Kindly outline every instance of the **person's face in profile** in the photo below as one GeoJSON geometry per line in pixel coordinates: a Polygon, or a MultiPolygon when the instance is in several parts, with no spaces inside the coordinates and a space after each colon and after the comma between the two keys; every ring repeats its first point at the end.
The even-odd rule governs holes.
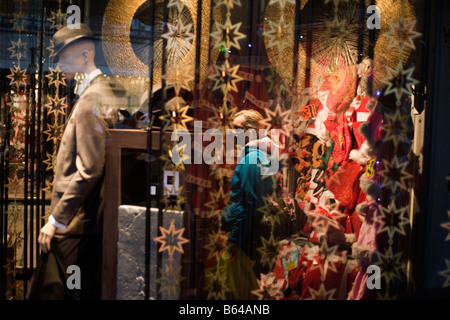
{"type": "Polygon", "coordinates": [[[60,68],[62,73],[64,73],[67,79],[70,80],[74,79],[76,73],[80,73],[84,72],[85,65],[86,61],[86,55],[84,51],[77,45],[73,45],[66,48],[61,52],[58,58],[58,65],[60,68]]]}

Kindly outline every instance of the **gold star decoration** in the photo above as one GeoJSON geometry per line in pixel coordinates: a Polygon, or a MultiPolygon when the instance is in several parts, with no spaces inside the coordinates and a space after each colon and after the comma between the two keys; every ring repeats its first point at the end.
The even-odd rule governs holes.
{"type": "Polygon", "coordinates": [[[213,232],[208,234],[208,242],[204,247],[207,251],[208,252],[207,259],[216,258],[214,259],[219,259],[222,255],[227,249],[228,245],[227,243],[230,233],[231,232],[225,232],[221,230],[216,231],[218,232],[213,232]]]}
{"type": "Polygon", "coordinates": [[[161,76],[166,82],[165,89],[167,90],[173,87],[176,95],[179,96],[181,89],[186,89],[184,90],[190,91],[194,80],[194,67],[189,64],[185,64],[181,66],[179,65],[173,68],[168,68],[167,73],[161,76]]]}
{"type": "Polygon", "coordinates": [[[46,152],[47,159],[42,162],[47,165],[46,170],[47,171],[49,171],[55,168],[56,168],[57,155],[56,152],[52,153],[50,153],[46,152]]]}
{"type": "Polygon", "coordinates": [[[165,187],[165,191],[166,195],[161,199],[161,201],[164,205],[166,210],[182,211],[181,205],[185,203],[185,198],[181,195],[182,189],[183,191],[183,186],[181,186],[177,189],[176,190],[174,185],[170,188],[165,187]]]}
{"type": "Polygon", "coordinates": [[[393,22],[389,21],[390,30],[382,35],[390,40],[386,49],[397,48],[402,51],[406,48],[411,48],[409,49],[415,50],[414,39],[419,37],[422,34],[416,31],[415,30],[417,20],[413,20],[406,23],[404,15],[401,15],[398,23],[393,22]]]}
{"type": "Polygon", "coordinates": [[[242,49],[238,41],[246,37],[246,35],[238,31],[243,23],[241,22],[234,24],[232,24],[230,16],[227,16],[226,20],[224,24],[218,23],[220,22],[215,22],[215,29],[217,30],[211,33],[211,37],[214,41],[213,40],[214,45],[214,49],[219,48],[223,48],[227,51],[234,47],[238,50],[242,49]]]}
{"type": "Polygon", "coordinates": [[[336,289],[337,288],[331,288],[333,289],[327,291],[325,287],[324,283],[320,283],[319,290],[315,290],[309,286],[308,290],[311,296],[308,300],[335,300],[333,297],[335,293],[336,289]]]}
{"type": "Polygon", "coordinates": [[[169,260],[173,260],[173,256],[176,251],[182,254],[184,253],[183,244],[189,243],[189,240],[181,236],[184,232],[185,228],[184,227],[177,230],[175,228],[175,220],[171,218],[171,222],[169,228],[170,229],[166,229],[161,226],[160,227],[161,236],[155,237],[154,240],[162,245],[159,248],[158,252],[168,251],[169,256],[169,260]]]}
{"type": "Polygon", "coordinates": [[[401,259],[403,254],[401,251],[394,254],[392,247],[390,247],[385,249],[383,255],[381,252],[377,252],[376,262],[374,264],[380,267],[381,271],[381,275],[385,280],[387,284],[396,279],[401,280],[401,259]]]}
{"type": "Polygon", "coordinates": [[[408,121],[410,115],[402,113],[401,108],[397,108],[394,114],[389,113],[385,113],[385,120],[386,120],[383,124],[383,128],[386,132],[385,139],[384,137],[384,142],[391,141],[394,143],[394,147],[397,148],[399,143],[405,142],[409,142],[409,139],[406,133],[411,130],[408,121]]]}
{"type": "Polygon", "coordinates": [[[56,116],[58,116],[58,114],[64,115],[66,114],[65,109],[69,106],[65,103],[66,101],[66,97],[60,98],[57,96],[53,97],[47,96],[49,102],[43,106],[49,109],[48,112],[49,114],[53,114],[52,113],[56,116]]]}
{"type": "Polygon", "coordinates": [[[275,192],[273,192],[272,195],[268,195],[263,197],[264,204],[257,210],[263,214],[261,223],[269,223],[273,230],[275,226],[281,224],[281,217],[283,213],[284,208],[281,208],[277,202],[277,196],[275,192]]]}
{"type": "Polygon", "coordinates": [[[395,70],[389,67],[385,67],[388,73],[388,77],[380,80],[388,87],[385,90],[384,95],[395,94],[397,105],[400,105],[403,94],[412,95],[412,90],[411,86],[420,83],[411,77],[415,69],[416,68],[412,67],[406,70],[404,69],[403,65],[400,61],[395,70]]]}
{"type": "Polygon", "coordinates": [[[310,270],[320,269],[319,270],[319,271],[321,275],[321,281],[325,281],[326,274],[328,270],[330,270],[335,273],[339,272],[338,271],[336,267],[335,262],[329,261],[331,260],[327,258],[330,257],[339,255],[338,254],[338,250],[339,246],[337,245],[329,247],[327,243],[327,241],[323,241],[320,246],[320,250],[321,258],[325,260],[316,264],[314,262],[311,266],[310,270]],[[327,265],[327,269],[325,271],[325,264],[327,265]]]}
{"type": "Polygon", "coordinates": [[[13,23],[12,29],[20,33],[21,32],[23,31],[25,27],[24,24],[25,20],[24,19],[23,13],[20,9],[20,11],[16,13],[13,13],[13,19],[10,20],[11,23],[13,23]]]}
{"type": "Polygon", "coordinates": [[[269,73],[265,78],[266,82],[267,80],[268,87],[267,89],[269,93],[274,93],[277,95],[275,96],[280,96],[284,94],[289,94],[291,90],[290,87],[290,83],[292,82],[293,78],[289,75],[287,80],[283,78],[277,73],[275,68],[271,68],[269,69],[269,73]]]}
{"type": "Polygon", "coordinates": [[[54,85],[54,86],[58,87],[61,85],[66,85],[65,78],[65,76],[61,71],[58,65],[56,68],[49,67],[49,69],[50,73],[45,76],[45,77],[49,79],[48,86],[54,85]]]}
{"type": "Polygon", "coordinates": [[[276,241],[273,235],[272,233],[269,238],[270,239],[266,239],[262,237],[261,236],[262,246],[257,248],[257,250],[260,254],[261,255],[260,262],[263,266],[266,265],[271,269],[272,269],[276,261],[278,255],[279,249],[280,246],[278,241],[276,241]]]}
{"type": "Polygon", "coordinates": [[[222,65],[214,65],[215,73],[207,77],[214,81],[214,85],[212,89],[214,91],[220,89],[223,93],[225,97],[229,91],[238,92],[237,83],[245,79],[240,76],[237,73],[239,69],[240,65],[236,65],[231,67],[227,59],[222,65]]]}
{"type": "Polygon", "coordinates": [[[413,177],[410,173],[406,171],[407,169],[408,161],[400,163],[398,156],[394,156],[391,161],[383,160],[383,168],[380,173],[383,178],[382,181],[382,187],[388,187],[394,195],[398,188],[406,188],[406,181],[413,177]]]}
{"type": "Polygon", "coordinates": [[[443,288],[449,287],[450,285],[450,260],[446,259],[445,260],[445,264],[446,262],[447,269],[443,270],[437,273],[440,275],[446,278],[444,283],[442,287],[443,288]]]}
{"type": "Polygon", "coordinates": [[[262,121],[262,123],[268,131],[274,129],[280,130],[280,135],[284,135],[289,136],[292,128],[292,125],[290,121],[291,109],[283,111],[281,107],[280,103],[277,103],[273,111],[269,108],[264,108],[266,116],[262,121]]]}
{"type": "Polygon", "coordinates": [[[11,41],[11,47],[10,47],[6,50],[11,51],[10,59],[11,58],[17,58],[20,62],[21,58],[27,58],[26,50],[27,48],[27,43],[22,41],[20,37],[17,41],[11,41]]]}
{"type": "Polygon", "coordinates": [[[11,80],[9,85],[12,86],[20,87],[21,85],[26,86],[26,69],[21,69],[17,66],[14,68],[10,68],[10,74],[6,76],[7,78],[11,80]]]}
{"type": "Polygon", "coordinates": [[[221,185],[218,190],[209,192],[210,198],[210,202],[209,200],[206,204],[205,202],[205,207],[209,209],[208,218],[212,218],[220,215],[221,212],[229,198],[230,193],[228,192],[224,192],[223,186],[221,185]]]}
{"type": "Polygon", "coordinates": [[[347,36],[351,33],[348,29],[348,23],[346,19],[340,19],[335,15],[333,20],[325,23],[326,25],[325,34],[329,36],[327,40],[328,45],[332,46],[341,47],[345,47],[347,36]]]}
{"type": "Polygon", "coordinates": [[[164,116],[160,116],[159,119],[163,120],[165,123],[162,131],[167,131],[169,128],[174,131],[178,129],[184,130],[188,130],[187,127],[187,123],[193,120],[193,117],[186,115],[190,107],[189,105],[181,105],[177,102],[173,108],[166,108],[166,113],[164,116]]]}
{"type": "Polygon", "coordinates": [[[267,40],[267,45],[266,43],[267,48],[276,47],[278,50],[278,55],[281,57],[285,48],[289,48],[290,49],[294,47],[294,28],[293,24],[285,21],[282,15],[279,20],[275,22],[273,21],[269,21],[269,28],[264,34],[267,40]]]}
{"type": "Polygon", "coordinates": [[[180,266],[175,269],[171,264],[165,264],[164,268],[160,268],[161,277],[157,279],[156,278],[156,282],[160,284],[159,293],[167,293],[168,299],[174,298],[175,300],[177,297],[177,293],[180,289],[180,284],[185,278],[181,276],[182,267],[180,266]]]}
{"type": "Polygon", "coordinates": [[[49,45],[46,49],[49,51],[49,57],[52,58],[56,56],[56,53],[54,49],[55,49],[54,45],[54,41],[53,39],[49,39],[49,45]]]}
{"type": "MultiPolygon", "coordinates": [[[[446,237],[445,241],[449,241],[450,239],[450,221],[449,222],[445,222],[440,224],[442,228],[443,228],[449,231],[448,235],[446,237]]],[[[450,220],[450,210],[447,210],[447,212],[449,219],[450,220]]]]}
{"type": "Polygon", "coordinates": [[[45,198],[51,198],[52,192],[52,190],[54,183],[55,182],[46,180],[45,183],[45,188],[42,189],[42,192],[43,190],[45,194],[45,198]]]}
{"type": "Polygon", "coordinates": [[[62,137],[63,129],[64,125],[59,125],[56,120],[53,124],[48,124],[47,127],[48,129],[44,131],[44,134],[48,135],[46,141],[52,141],[56,144],[62,137]]]}
{"type": "Polygon", "coordinates": [[[52,11],[50,12],[50,16],[47,20],[52,23],[51,24],[50,29],[54,29],[58,30],[62,28],[66,25],[67,19],[67,13],[63,13],[60,8],[56,11],[52,11]]]}
{"type": "Polygon", "coordinates": [[[24,178],[19,179],[15,173],[12,178],[8,177],[8,183],[4,186],[9,189],[8,190],[9,194],[15,195],[16,196],[19,190],[23,189],[23,186],[24,178]]]}
{"type": "Polygon", "coordinates": [[[227,272],[222,272],[218,269],[214,272],[207,272],[205,276],[206,287],[205,288],[208,292],[207,300],[226,300],[226,293],[231,291],[226,284],[227,280],[227,272]]]}
{"type": "Polygon", "coordinates": [[[168,31],[162,35],[162,39],[163,38],[167,39],[167,43],[166,47],[169,61],[173,61],[175,63],[181,60],[189,51],[194,39],[194,35],[192,31],[194,25],[190,24],[184,25],[181,19],[178,19],[176,25],[170,24],[172,23],[167,23],[167,27],[168,31]]]}
{"type": "Polygon", "coordinates": [[[186,148],[187,144],[184,144],[180,146],[177,144],[171,149],[170,145],[164,144],[163,148],[165,149],[163,153],[160,157],[160,158],[163,162],[163,170],[181,171],[185,171],[185,167],[184,163],[188,161],[189,161],[190,157],[184,152],[186,148]],[[178,154],[179,158],[179,163],[174,163],[172,159],[173,153],[174,153],[178,154]]]}
{"type": "Polygon", "coordinates": [[[235,116],[234,116],[236,112],[237,108],[235,107],[228,107],[225,102],[225,104],[219,107],[215,108],[211,110],[213,114],[212,116],[208,118],[208,122],[212,124],[214,128],[224,131],[222,132],[226,132],[226,129],[233,129],[233,123],[235,116]]]}
{"type": "Polygon", "coordinates": [[[388,232],[387,233],[390,239],[393,239],[396,233],[401,235],[406,236],[405,226],[409,225],[409,219],[405,215],[408,211],[408,206],[397,208],[396,202],[393,198],[391,202],[387,208],[380,206],[381,217],[382,217],[380,230],[379,228],[378,232],[379,234],[384,232],[388,232]]]}

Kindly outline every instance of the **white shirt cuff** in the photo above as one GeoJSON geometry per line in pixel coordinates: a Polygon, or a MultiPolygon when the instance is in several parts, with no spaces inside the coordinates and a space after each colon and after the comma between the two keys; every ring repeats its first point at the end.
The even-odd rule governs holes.
{"type": "Polygon", "coordinates": [[[67,227],[63,224],[55,220],[55,219],[51,214],[49,217],[49,221],[56,227],[62,230],[65,230],[66,228],[67,227]]]}

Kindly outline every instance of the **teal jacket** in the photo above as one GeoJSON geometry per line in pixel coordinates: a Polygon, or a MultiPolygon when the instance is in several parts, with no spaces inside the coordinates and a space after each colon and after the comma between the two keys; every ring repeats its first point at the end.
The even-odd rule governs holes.
{"type": "Polygon", "coordinates": [[[259,210],[264,204],[264,197],[270,195],[273,190],[273,180],[271,175],[261,175],[261,170],[263,166],[270,167],[270,159],[267,153],[255,147],[245,147],[245,154],[237,165],[234,172],[231,183],[230,198],[226,207],[224,217],[222,220],[222,229],[230,232],[229,241],[244,251],[250,259],[257,260],[257,248],[262,246],[261,237],[268,239],[270,235],[270,225],[263,222],[263,213],[259,210]]]}

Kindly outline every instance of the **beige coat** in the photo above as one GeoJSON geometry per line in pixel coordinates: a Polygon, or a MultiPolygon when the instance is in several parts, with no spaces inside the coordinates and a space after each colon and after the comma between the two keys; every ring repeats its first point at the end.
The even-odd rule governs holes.
{"type": "Polygon", "coordinates": [[[112,90],[106,78],[101,75],[93,79],[75,104],[71,114],[68,118],[58,153],[51,203],[51,214],[59,222],[67,226],[65,230],[57,229],[57,235],[87,234],[101,231],[102,215],[103,208],[102,201],[103,179],[105,164],[105,149],[108,138],[107,128],[111,126],[106,119],[117,110],[117,103],[112,90]]]}

